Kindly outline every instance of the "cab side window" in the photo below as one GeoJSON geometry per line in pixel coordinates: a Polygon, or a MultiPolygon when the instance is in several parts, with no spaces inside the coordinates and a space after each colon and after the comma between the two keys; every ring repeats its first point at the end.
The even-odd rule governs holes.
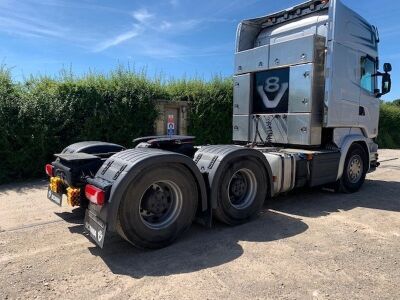
{"type": "Polygon", "coordinates": [[[376,78],[374,75],[376,72],[376,62],[371,57],[367,56],[361,58],[361,79],[360,84],[362,88],[370,92],[370,93],[374,93],[376,88],[376,78]]]}

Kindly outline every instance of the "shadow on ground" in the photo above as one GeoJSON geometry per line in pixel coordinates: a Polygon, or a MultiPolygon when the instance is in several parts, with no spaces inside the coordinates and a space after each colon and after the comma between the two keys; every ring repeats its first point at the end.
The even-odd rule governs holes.
{"type": "Polygon", "coordinates": [[[85,216],[85,209],[79,207],[74,209],[73,208],[72,212],[60,212],[62,213],[55,212],[56,215],[69,223],[74,224],[83,225],[83,221],[85,216]]]}
{"type": "Polygon", "coordinates": [[[37,180],[30,182],[20,182],[16,183],[6,184],[0,186],[0,195],[3,194],[7,195],[11,192],[13,192],[25,194],[32,193],[32,189],[41,189],[45,188],[48,184],[48,180],[37,180]]]}
{"type": "Polygon", "coordinates": [[[297,235],[307,230],[308,226],[301,220],[275,212],[265,211],[260,218],[252,222],[233,228],[218,223],[211,229],[207,229],[199,225],[195,225],[178,241],[169,247],[160,250],[146,251],[135,249],[130,244],[115,236],[107,241],[103,250],[95,247],[89,249],[93,255],[101,257],[113,273],[139,278],[146,276],[164,276],[174,274],[188,273],[221,265],[239,258],[243,253],[243,249],[238,241],[263,242],[273,241],[297,235]]]}
{"type": "Polygon", "coordinates": [[[326,216],[332,213],[342,210],[347,211],[355,208],[360,207],[397,212],[400,212],[400,182],[394,182],[374,180],[367,180],[359,192],[352,194],[333,193],[322,189],[312,189],[299,191],[295,191],[286,196],[282,196],[275,199],[270,203],[269,207],[274,210],[285,213],[302,217],[317,217],[326,216]]]}
{"type": "MultiPolygon", "coordinates": [[[[361,207],[400,212],[400,183],[374,180],[368,180],[361,191],[355,194],[346,194],[334,193],[318,189],[297,191],[286,196],[277,198],[267,204],[260,217],[255,221],[236,227],[230,227],[217,223],[212,230],[195,224],[179,241],[167,248],[154,251],[145,251],[136,249],[116,235],[108,235],[104,248],[93,247],[89,248],[90,252],[104,261],[113,273],[139,278],[146,276],[162,276],[174,274],[188,273],[221,265],[237,259],[242,255],[244,250],[240,244],[241,241],[256,242],[269,242],[296,236],[308,230],[308,225],[302,221],[300,217],[318,217],[342,210],[350,210],[357,207],[361,207]],[[393,195],[382,197],[382,189],[386,195],[393,195]]],[[[77,223],[69,214],[59,215],[77,225],[70,228],[71,233],[83,233],[82,221],[77,223]]]]}

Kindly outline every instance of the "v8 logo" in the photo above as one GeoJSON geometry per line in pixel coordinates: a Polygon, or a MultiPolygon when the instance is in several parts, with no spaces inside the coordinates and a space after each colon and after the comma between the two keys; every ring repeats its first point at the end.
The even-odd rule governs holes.
{"type": "Polygon", "coordinates": [[[289,83],[288,82],[280,83],[280,78],[278,77],[271,77],[267,78],[264,85],[262,86],[258,86],[257,88],[260,95],[266,108],[276,108],[279,104],[289,87],[289,83]],[[276,93],[274,98],[270,99],[266,93],[276,93]]]}
{"type": "Polygon", "coordinates": [[[254,113],[287,113],[288,109],[288,101],[289,79],[289,70],[287,67],[286,69],[282,69],[266,71],[264,72],[256,73],[255,88],[257,92],[255,94],[253,106],[254,113]]]}

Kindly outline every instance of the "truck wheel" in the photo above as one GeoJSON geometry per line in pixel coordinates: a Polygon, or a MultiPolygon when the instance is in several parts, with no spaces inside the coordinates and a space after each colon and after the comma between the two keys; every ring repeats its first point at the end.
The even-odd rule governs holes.
{"type": "Polygon", "coordinates": [[[340,191],[346,193],[353,193],[358,191],[364,183],[365,179],[368,169],[367,159],[367,155],[362,147],[358,144],[354,144],[350,148],[346,157],[343,173],[343,175],[340,181],[340,191]]]}
{"type": "Polygon", "coordinates": [[[123,197],[119,210],[119,215],[120,225],[118,230],[121,236],[134,245],[141,248],[150,248],[154,249],[164,247],[170,244],[181,234],[189,228],[195,216],[198,202],[198,196],[197,185],[190,171],[183,166],[174,164],[163,164],[146,170],[132,181],[123,197]]]}
{"type": "Polygon", "coordinates": [[[262,207],[267,195],[267,175],[264,169],[255,161],[251,159],[244,159],[231,164],[222,176],[221,183],[218,188],[217,207],[214,212],[218,220],[230,225],[236,225],[244,223],[258,214],[262,207]]]}

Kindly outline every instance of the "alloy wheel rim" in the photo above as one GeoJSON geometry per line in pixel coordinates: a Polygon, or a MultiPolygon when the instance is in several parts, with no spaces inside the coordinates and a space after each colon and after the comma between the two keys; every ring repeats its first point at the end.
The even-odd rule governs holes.
{"type": "Polygon", "coordinates": [[[363,163],[362,159],[360,155],[354,155],[350,160],[348,164],[347,173],[348,173],[348,177],[351,183],[357,183],[361,179],[363,172],[363,163]]]}

